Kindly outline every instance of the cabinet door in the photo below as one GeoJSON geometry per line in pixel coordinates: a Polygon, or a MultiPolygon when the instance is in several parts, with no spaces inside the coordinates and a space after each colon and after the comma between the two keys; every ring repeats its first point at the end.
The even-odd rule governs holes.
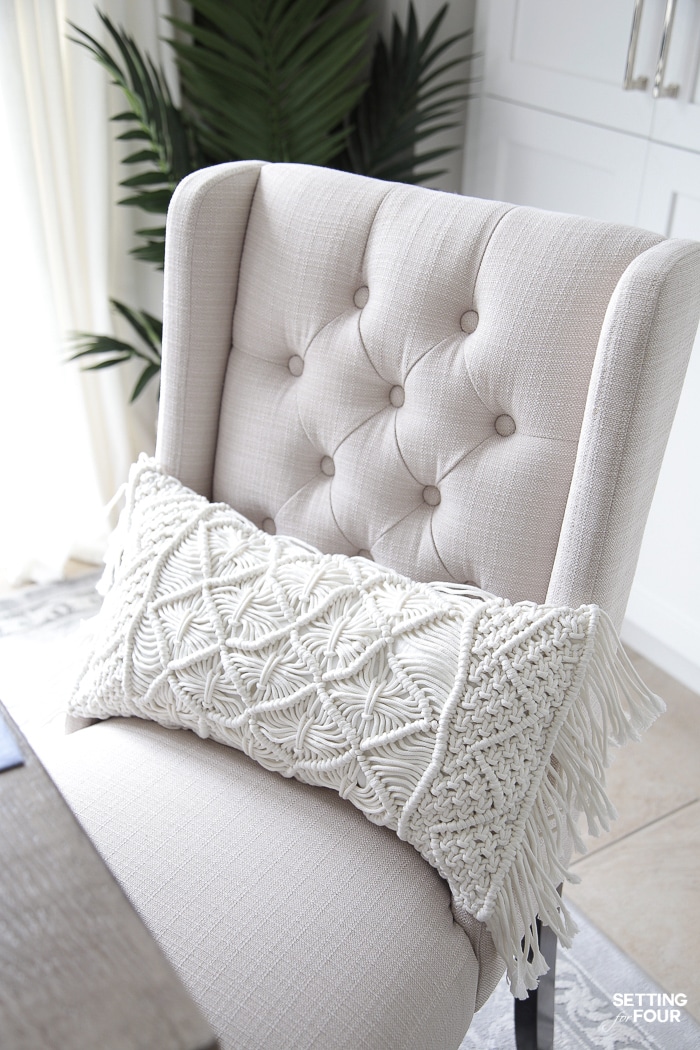
{"type": "Polygon", "coordinates": [[[678,0],[671,36],[664,79],[665,86],[674,85],[679,89],[676,97],[659,97],[654,104],[651,136],[654,140],[698,151],[700,147],[700,4],[695,0],[678,0]]]}
{"type": "MultiPolygon", "coordinates": [[[[700,670],[698,666],[700,561],[700,341],[698,337],[695,344],[648,521],[627,613],[628,619],[682,658],[677,666],[662,652],[648,654],[694,688],[700,689],[700,670]],[[695,679],[687,671],[695,665],[695,679]]],[[[683,150],[651,145],[639,216],[639,225],[670,236],[700,240],[700,156],[683,150]]]]}
{"type": "Polygon", "coordinates": [[[653,109],[651,91],[661,35],[665,4],[660,0],[646,0],[643,7],[634,73],[649,78],[646,90],[623,90],[623,84],[635,5],[634,0],[482,0],[478,8],[479,47],[484,49],[484,93],[644,136],[650,133],[653,109]]]}
{"type": "Polygon", "coordinates": [[[469,122],[470,133],[467,143],[465,193],[548,209],[585,215],[600,219],[634,224],[641,190],[647,143],[643,139],[516,105],[484,97],[474,103],[469,122]]]}
{"type": "Polygon", "coordinates": [[[657,144],[650,143],[646,160],[646,167],[636,224],[644,228],[653,230],[668,237],[679,237],[700,240],[700,154],[657,144]]]}

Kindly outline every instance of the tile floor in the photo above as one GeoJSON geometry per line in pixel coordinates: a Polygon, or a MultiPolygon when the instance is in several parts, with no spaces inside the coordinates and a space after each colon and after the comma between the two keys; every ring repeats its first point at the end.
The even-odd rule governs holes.
{"type": "Polygon", "coordinates": [[[639,654],[629,653],[640,676],[666,702],[667,710],[638,743],[627,745],[618,754],[608,773],[609,794],[620,815],[609,833],[587,840],[589,853],[575,861],[571,868],[583,879],[580,885],[566,886],[566,895],[619,947],[668,992],[688,995],[688,1011],[700,1021],[700,696],[669,677],[639,654]]]}

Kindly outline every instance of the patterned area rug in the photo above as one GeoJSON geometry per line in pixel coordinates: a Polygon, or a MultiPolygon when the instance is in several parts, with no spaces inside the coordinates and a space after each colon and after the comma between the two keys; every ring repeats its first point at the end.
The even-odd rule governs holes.
{"type": "MultiPolygon", "coordinates": [[[[560,951],[557,963],[555,1038],[555,1050],[696,1050],[700,1045],[700,1026],[681,1008],[679,1020],[669,1020],[669,1008],[659,997],[663,991],[602,934],[584,916],[570,905],[580,931],[570,951],[560,951]],[[629,1006],[616,1006],[616,997],[633,996],[629,1006]]],[[[97,613],[101,600],[94,590],[98,573],[63,583],[27,588],[0,599],[0,696],[40,756],[43,745],[63,732],[63,709],[76,677],[81,655],[81,621],[97,613]]],[[[474,1020],[460,1050],[515,1050],[512,999],[504,980],[474,1020]]]]}
{"type": "MultiPolygon", "coordinates": [[[[555,1050],[696,1050],[700,1045],[700,1026],[681,1008],[678,1021],[669,1020],[669,1011],[676,1008],[661,1005],[663,992],[649,977],[614,945],[577,909],[569,902],[569,908],[579,928],[571,949],[558,951],[555,994],[555,1050]],[[614,997],[633,996],[633,1006],[617,1007],[614,997]]],[[[459,1050],[515,1050],[512,998],[504,979],[474,1020],[459,1050]]]]}
{"type": "Polygon", "coordinates": [[[58,583],[40,586],[32,586],[12,591],[0,600],[0,640],[10,636],[43,629],[63,631],[74,627],[77,621],[94,615],[100,609],[101,599],[94,588],[101,574],[96,572],[58,583]]]}
{"type": "Polygon", "coordinates": [[[101,600],[94,588],[101,573],[95,573],[62,583],[29,587],[13,592],[0,600],[0,698],[41,758],[43,745],[64,733],[66,705],[78,673],[81,656],[81,623],[99,611],[101,600]]]}

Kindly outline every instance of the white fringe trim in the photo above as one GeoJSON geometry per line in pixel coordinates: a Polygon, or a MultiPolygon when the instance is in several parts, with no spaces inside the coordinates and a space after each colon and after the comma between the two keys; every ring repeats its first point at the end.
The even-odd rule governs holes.
{"type": "Polygon", "coordinates": [[[595,609],[597,615],[590,656],[578,694],[573,698],[557,735],[551,755],[551,763],[525,825],[525,830],[516,855],[498,891],[488,898],[476,917],[486,923],[496,948],[506,962],[509,983],[515,998],[525,998],[548,968],[539,946],[536,923],[537,918],[552,929],[563,947],[570,947],[577,928],[557,889],[563,881],[578,882],[579,878],[568,871],[561,859],[570,841],[578,853],[587,852],[576,825],[579,814],[585,816],[589,834],[598,835],[617,815],[605,791],[605,772],[610,760],[610,748],[638,738],[666,708],[662,701],[645,687],[632,666],[606,613],[595,609]]]}

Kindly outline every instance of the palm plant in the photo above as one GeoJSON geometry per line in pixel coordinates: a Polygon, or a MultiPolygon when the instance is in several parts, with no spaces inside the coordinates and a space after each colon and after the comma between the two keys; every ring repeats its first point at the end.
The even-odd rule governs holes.
{"type": "Polygon", "coordinates": [[[423,183],[444,173],[444,169],[424,170],[422,166],[450,154],[457,146],[444,146],[428,151],[418,152],[417,147],[425,140],[440,132],[458,127],[460,122],[450,120],[466,97],[464,77],[445,81],[446,72],[465,63],[461,57],[440,61],[466,33],[453,36],[439,43],[435,41],[449,5],[444,4],[421,36],[412,2],[410,2],[405,30],[393,16],[390,46],[380,37],[376,41],[368,86],[349,118],[350,131],[341,165],[349,170],[377,178],[406,183],[423,183]]]}
{"type": "Polygon", "coordinates": [[[364,54],[372,20],[363,15],[364,0],[244,0],[235,4],[214,0],[190,0],[196,16],[194,25],[172,21],[192,38],[185,43],[175,42],[183,93],[197,113],[198,138],[210,162],[251,158],[328,165],[342,148],[349,133],[344,121],[364,93],[367,61],[364,54]]]}
{"type": "MultiPolygon", "coordinates": [[[[164,260],[165,214],[175,186],[187,174],[211,163],[249,158],[317,164],[408,183],[423,182],[443,172],[424,168],[458,147],[448,146],[420,151],[426,139],[457,124],[451,119],[466,96],[464,78],[444,79],[461,60],[445,56],[466,33],[435,43],[448,7],[444,4],[421,35],[411,1],[405,30],[394,16],[389,45],[378,35],[371,54],[373,20],[364,14],[364,0],[228,0],[189,0],[193,13],[193,24],[171,20],[187,37],[168,41],[176,53],[183,105],[176,107],[163,73],[140,50],[132,38],[99,13],[114,46],[111,51],[76,25],[74,41],[88,50],[120,89],[128,108],[111,118],[124,128],[116,138],[135,146],[123,162],[137,171],[119,183],[128,193],[119,203],[159,217],[159,222],[136,230],[139,242],[131,251],[138,258],[162,269],[164,260]]],[[[162,322],[150,315],[112,299],[112,305],[138,337],[136,346],[110,336],[75,333],[71,360],[79,359],[86,369],[101,369],[135,359],[143,366],[131,396],[132,402],[160,371],[162,322]]]]}

